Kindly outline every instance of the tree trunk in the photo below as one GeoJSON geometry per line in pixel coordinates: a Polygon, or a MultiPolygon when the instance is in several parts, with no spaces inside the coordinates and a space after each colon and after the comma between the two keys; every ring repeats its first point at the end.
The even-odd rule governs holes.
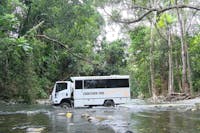
{"type": "Polygon", "coordinates": [[[193,96],[194,95],[193,92],[192,78],[191,68],[190,65],[189,52],[187,52],[187,62],[188,72],[188,76],[189,84],[190,92],[193,96]]]}
{"type": "MultiPolygon", "coordinates": [[[[156,22],[157,16],[157,15],[155,12],[154,15],[152,19],[151,21],[150,19],[151,24],[150,43],[150,56],[149,54],[150,58],[150,72],[151,88],[153,101],[156,101],[157,99],[157,92],[155,82],[155,76],[154,61],[154,53],[153,55],[154,51],[154,45],[153,32],[154,26],[156,22]]],[[[157,1],[155,0],[150,0],[150,3],[152,7],[156,7],[157,5],[157,1]]]]}
{"type": "Polygon", "coordinates": [[[172,50],[171,35],[169,27],[168,30],[168,48],[169,46],[168,57],[169,68],[168,79],[168,95],[172,95],[170,94],[174,93],[174,85],[173,70],[173,65],[172,54],[172,50]]]}
{"type": "Polygon", "coordinates": [[[150,74],[151,84],[152,96],[155,101],[157,98],[156,91],[155,82],[155,78],[154,63],[154,57],[153,52],[154,48],[153,35],[153,21],[151,25],[150,41],[150,74]]]}
{"type": "Polygon", "coordinates": [[[187,76],[188,76],[187,71],[187,47],[184,40],[184,33],[182,20],[180,16],[179,9],[177,9],[178,21],[179,21],[181,36],[180,35],[181,45],[181,49],[182,65],[182,87],[185,93],[189,95],[190,95],[190,90],[188,81],[187,76]]]}
{"type": "MultiPolygon", "coordinates": [[[[181,75],[177,74],[176,79],[177,80],[180,92],[183,93],[184,92],[182,88],[182,84],[181,81],[180,76],[181,75]]],[[[179,59],[178,54],[175,59],[176,59],[175,62],[177,71],[179,72],[180,68],[181,69],[179,64],[178,61],[178,57],[179,59]]]]}
{"type": "MultiPolygon", "coordinates": [[[[184,43],[187,51],[186,51],[187,65],[187,76],[189,84],[189,90],[190,94],[194,95],[193,94],[192,79],[191,67],[190,66],[190,61],[188,48],[187,41],[188,40],[184,39],[184,43]]],[[[183,34],[186,35],[186,27],[184,24],[183,30],[183,34]]],[[[187,19],[186,21],[186,18],[184,22],[186,23],[187,19]]]]}

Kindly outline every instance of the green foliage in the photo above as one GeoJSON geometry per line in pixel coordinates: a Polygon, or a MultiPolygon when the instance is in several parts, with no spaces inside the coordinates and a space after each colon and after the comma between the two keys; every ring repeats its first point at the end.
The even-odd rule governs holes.
{"type": "MultiPolygon", "coordinates": [[[[139,0],[125,1],[104,0],[101,2],[99,2],[100,7],[104,6],[106,7],[113,7],[112,17],[116,20],[120,20],[119,22],[129,30],[131,29],[130,35],[131,43],[130,47],[128,51],[130,55],[129,57],[127,70],[129,70],[131,75],[132,81],[131,79],[132,90],[135,96],[140,95],[142,92],[146,96],[150,95],[152,90],[148,89],[151,88],[151,81],[155,81],[155,85],[154,89],[157,90],[156,95],[167,95],[168,83],[169,71],[172,65],[173,72],[172,70],[173,75],[174,87],[176,92],[180,92],[182,88],[187,88],[182,82],[182,77],[186,76],[188,80],[190,80],[189,71],[190,70],[186,70],[188,74],[183,73],[182,69],[185,68],[184,61],[188,66],[191,65],[193,86],[195,91],[199,91],[199,62],[199,35],[193,35],[196,33],[186,33],[188,25],[192,31],[193,30],[198,33],[199,29],[192,28],[194,22],[185,21],[189,18],[194,18],[199,20],[196,13],[194,13],[192,8],[186,10],[181,8],[174,8],[174,6],[179,5],[189,5],[193,2],[187,0],[181,1],[170,0],[158,1],[154,2],[146,0],[140,1],[139,0]],[[188,45],[189,53],[189,59],[183,58],[188,55],[183,56],[182,53],[187,52],[187,48],[183,51],[182,45],[188,45]],[[131,14],[131,18],[127,18],[119,15],[124,11],[131,14]],[[141,27],[142,24],[140,22],[144,21],[146,27],[141,27]],[[181,20],[177,22],[178,15],[179,14],[181,20]],[[139,20],[139,25],[133,25],[139,20]],[[182,28],[180,28],[180,21],[182,21],[182,28]],[[150,23],[157,25],[152,25],[148,27],[148,24],[150,23]],[[183,31],[183,33],[180,37],[180,31],[183,31]],[[150,76],[152,76],[154,80],[150,80],[150,76]],[[149,72],[150,66],[151,63],[151,73],[149,72]],[[150,33],[148,28],[151,28],[151,33],[150,33]],[[177,14],[176,10],[179,10],[178,14],[177,14]],[[157,17],[155,22],[154,18],[157,17]],[[159,11],[155,11],[156,8],[159,11]],[[151,38],[148,36],[151,34],[151,38]],[[146,22],[149,20],[147,24],[146,22]],[[183,41],[181,45],[182,39],[183,41]],[[117,7],[122,6],[119,8],[117,7]]],[[[196,21],[198,26],[198,21],[196,21]]],[[[189,83],[191,81],[186,81],[189,83]]]]}
{"type": "Polygon", "coordinates": [[[172,24],[177,21],[176,17],[173,16],[169,14],[165,13],[162,14],[157,18],[158,20],[157,24],[159,28],[163,28],[168,26],[172,24]]]}
{"type": "Polygon", "coordinates": [[[101,48],[102,48],[98,53],[96,58],[99,60],[101,66],[98,66],[95,71],[94,73],[98,75],[106,75],[127,74],[126,66],[127,62],[127,55],[125,53],[125,49],[126,51],[127,44],[120,40],[119,40],[112,42],[108,44],[109,43],[104,42],[102,43],[101,48]]]}
{"type": "Polygon", "coordinates": [[[190,39],[190,48],[189,48],[191,63],[192,73],[193,81],[193,85],[194,91],[199,92],[200,90],[199,86],[200,84],[200,77],[199,79],[200,75],[200,34],[198,34],[196,35],[190,39]]]}
{"type": "MultiPolygon", "coordinates": [[[[167,89],[168,75],[168,46],[166,41],[158,35],[157,29],[152,29],[153,39],[153,47],[150,43],[150,27],[137,26],[129,32],[131,44],[127,45],[125,41],[119,40],[110,43],[103,41],[99,44],[95,44],[97,38],[101,32],[101,28],[104,23],[103,19],[95,8],[111,4],[116,5],[120,3],[120,0],[105,0],[101,1],[87,0],[83,1],[77,0],[70,1],[56,0],[28,0],[24,1],[20,0],[7,0],[0,2],[0,76],[0,97],[3,99],[21,99],[28,103],[33,103],[36,98],[47,98],[55,81],[60,80],[65,80],[71,76],[96,75],[127,74],[131,75],[131,88],[133,96],[143,95],[147,97],[151,96],[150,83],[150,59],[149,55],[150,48],[153,48],[154,70],[155,72],[155,84],[159,94],[163,94],[167,89]],[[41,38],[37,35],[47,35],[50,39],[41,38]],[[60,45],[64,45],[67,49],[60,45]]],[[[191,63],[193,84],[195,91],[199,91],[200,79],[200,64],[199,58],[200,53],[199,49],[200,39],[199,33],[195,35],[191,35],[186,38],[188,44],[191,63]]],[[[181,54],[180,37],[175,34],[171,35],[173,47],[172,51],[173,53],[175,88],[179,92],[179,85],[181,74],[181,54]]],[[[161,31],[165,32],[174,26],[177,20],[173,13],[169,12],[159,14],[156,24],[161,31]]],[[[131,3],[149,8],[149,0],[141,1],[135,0],[131,3]]],[[[112,15],[114,19],[118,19],[122,17],[120,11],[113,10],[112,15]]],[[[174,0],[168,1],[164,0],[161,6],[166,7],[174,4],[174,0]]],[[[142,8],[137,8],[135,12],[136,17],[142,15],[139,13],[144,13],[142,8]]],[[[183,2],[188,3],[188,1],[183,2]]]]}
{"type": "Polygon", "coordinates": [[[112,19],[115,20],[116,20],[121,18],[120,13],[120,12],[116,10],[112,10],[111,15],[112,13],[112,19]]]}
{"type": "Polygon", "coordinates": [[[76,1],[67,2],[62,0],[53,0],[45,1],[47,0],[28,1],[8,0],[10,1],[3,2],[0,9],[2,11],[0,14],[0,67],[2,68],[0,71],[0,95],[2,99],[22,99],[28,103],[33,103],[36,98],[47,98],[55,81],[58,80],[63,80],[73,75],[91,75],[93,72],[93,65],[82,60],[76,57],[71,53],[77,54],[89,59],[94,57],[94,43],[96,38],[100,32],[100,26],[103,22],[99,14],[92,6],[92,1],[89,0],[84,2],[76,1]],[[66,45],[71,50],[70,52],[53,42],[46,40],[41,40],[35,36],[38,34],[46,34],[54,39],[56,39],[66,45]],[[19,12],[15,10],[18,8],[19,12]]]}
{"type": "Polygon", "coordinates": [[[149,93],[149,82],[150,80],[148,74],[149,76],[149,62],[148,64],[149,58],[149,42],[148,44],[149,36],[149,29],[145,27],[139,27],[130,32],[131,42],[131,44],[129,50],[131,56],[128,62],[128,68],[131,74],[132,81],[131,82],[131,88],[133,92],[133,96],[137,96],[141,94],[144,94],[147,98],[150,94],[149,93]]]}

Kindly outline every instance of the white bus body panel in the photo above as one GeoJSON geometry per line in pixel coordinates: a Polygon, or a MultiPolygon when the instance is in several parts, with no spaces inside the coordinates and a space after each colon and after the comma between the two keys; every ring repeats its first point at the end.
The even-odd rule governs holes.
{"type": "Polygon", "coordinates": [[[74,107],[81,107],[93,105],[103,105],[106,99],[107,100],[113,100],[115,104],[120,104],[127,103],[130,99],[130,88],[105,88],[103,89],[83,89],[79,90],[79,89],[74,91],[74,107]]]}
{"type": "MultiPolygon", "coordinates": [[[[130,87],[125,87],[121,88],[101,88],[91,89],[93,88],[87,89],[74,89],[74,107],[82,107],[96,105],[103,105],[106,99],[107,100],[113,100],[115,104],[120,104],[127,103],[130,99],[130,87]]],[[[72,77],[72,79],[73,83],[72,88],[75,88],[75,80],[84,80],[101,79],[129,79],[129,76],[94,76],[90,77],[72,77]]]]}
{"type": "Polygon", "coordinates": [[[52,104],[60,104],[63,99],[73,99],[74,101],[74,107],[83,107],[88,106],[103,105],[106,99],[107,100],[113,100],[115,104],[122,104],[128,102],[130,99],[130,87],[102,88],[92,88],[88,89],[83,87],[82,89],[75,89],[75,81],[81,80],[83,82],[82,83],[86,80],[92,80],[111,79],[129,79],[129,76],[123,75],[115,75],[111,76],[95,76],[77,77],[73,77],[71,78],[72,82],[68,81],[57,81],[52,92],[51,98],[52,102],[52,104]],[[56,92],[56,84],[59,83],[67,83],[67,89],[65,89],[61,91],[56,92]],[[73,96],[72,94],[73,92],[73,96]]]}

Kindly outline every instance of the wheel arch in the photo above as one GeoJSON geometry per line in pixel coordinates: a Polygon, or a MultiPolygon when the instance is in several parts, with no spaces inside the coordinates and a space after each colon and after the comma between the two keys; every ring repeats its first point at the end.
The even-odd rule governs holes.
{"type": "Polygon", "coordinates": [[[63,99],[62,99],[60,103],[61,104],[65,102],[71,104],[71,102],[72,104],[71,99],[67,98],[63,99]]]}
{"type": "Polygon", "coordinates": [[[115,103],[113,99],[108,99],[104,100],[103,106],[115,106],[115,103]]]}
{"type": "Polygon", "coordinates": [[[113,99],[106,99],[105,98],[104,103],[108,101],[113,101],[111,102],[115,103],[113,99]]]}

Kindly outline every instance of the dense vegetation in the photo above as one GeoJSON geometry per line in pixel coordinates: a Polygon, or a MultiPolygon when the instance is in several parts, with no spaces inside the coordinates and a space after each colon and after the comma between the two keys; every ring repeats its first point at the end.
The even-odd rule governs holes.
{"type": "MultiPolygon", "coordinates": [[[[16,99],[30,103],[39,98],[47,98],[56,80],[64,80],[72,76],[96,75],[129,74],[131,77],[131,86],[133,96],[155,97],[159,95],[170,95],[176,92],[182,92],[191,95],[198,94],[200,83],[200,44],[199,7],[191,6],[191,1],[164,1],[158,4],[156,1],[130,1],[126,0],[122,1],[114,1],[108,0],[99,2],[92,0],[65,0],[7,0],[5,1],[0,1],[0,98],[5,100],[16,99]],[[104,37],[101,33],[105,23],[104,19],[96,8],[104,8],[110,6],[116,7],[110,12],[111,23],[120,23],[129,36],[130,41],[124,40],[117,40],[113,42],[108,42],[103,38],[100,43],[97,39],[100,34],[104,37]],[[123,20],[121,16],[122,9],[131,12],[132,16],[123,20]],[[122,6],[117,10],[119,4],[122,6]],[[159,9],[156,5],[160,5],[159,9]]],[[[197,1],[195,5],[200,5],[197,1]]]]}

